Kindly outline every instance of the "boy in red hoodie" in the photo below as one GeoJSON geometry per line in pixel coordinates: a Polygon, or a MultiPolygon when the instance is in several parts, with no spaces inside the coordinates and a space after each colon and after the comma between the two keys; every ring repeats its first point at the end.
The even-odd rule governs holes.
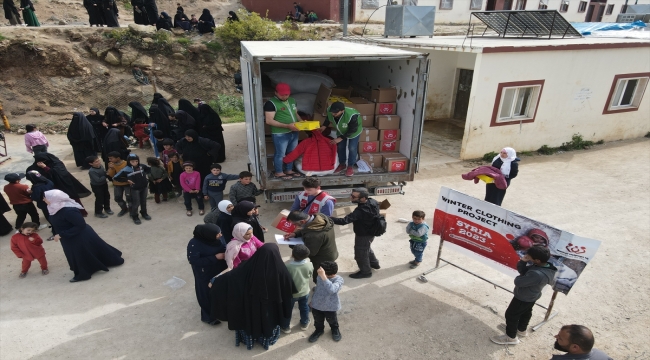
{"type": "Polygon", "coordinates": [[[42,271],[42,275],[47,275],[49,272],[45,255],[45,251],[42,245],[43,241],[39,235],[34,232],[38,229],[38,224],[31,222],[25,222],[20,228],[18,232],[11,237],[11,248],[18,258],[22,258],[22,269],[19,278],[25,278],[32,262],[36,259],[40,264],[42,271]]]}
{"type": "Polygon", "coordinates": [[[30,194],[29,186],[19,183],[25,177],[25,173],[8,173],[4,179],[9,183],[4,186],[4,190],[8,197],[10,202],[13,206],[13,208],[17,215],[15,223],[15,228],[20,229],[29,213],[31,221],[37,224],[37,228],[40,229],[47,226],[40,227],[39,215],[33,203],[30,194]]]}

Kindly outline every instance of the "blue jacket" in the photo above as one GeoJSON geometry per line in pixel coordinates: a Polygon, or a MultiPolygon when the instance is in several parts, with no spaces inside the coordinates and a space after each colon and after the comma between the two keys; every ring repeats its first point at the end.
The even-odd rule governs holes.
{"type": "Polygon", "coordinates": [[[311,301],[312,308],[322,311],[338,311],[341,307],[338,293],[342,287],[344,282],[343,278],[337,275],[332,278],[324,281],[317,275],[317,283],[311,301]]]}
{"type": "Polygon", "coordinates": [[[409,236],[411,240],[419,242],[426,242],[428,239],[429,226],[424,222],[418,225],[414,224],[413,222],[409,222],[406,228],[406,232],[409,236]]]}
{"type": "Polygon", "coordinates": [[[216,176],[211,173],[204,178],[203,185],[202,193],[207,195],[208,193],[223,192],[225,188],[227,180],[238,180],[240,175],[234,175],[222,173],[216,176]]]}

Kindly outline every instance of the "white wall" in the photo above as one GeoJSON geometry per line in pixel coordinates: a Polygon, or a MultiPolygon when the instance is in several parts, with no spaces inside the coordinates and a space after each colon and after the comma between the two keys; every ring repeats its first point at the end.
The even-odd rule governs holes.
{"type": "MultiPolygon", "coordinates": [[[[436,6],[436,11],[435,24],[467,24],[469,20],[471,12],[480,10],[470,10],[470,0],[453,0],[453,9],[447,10],[440,10],[440,0],[419,0],[417,5],[424,6],[436,6]]],[[[578,12],[580,0],[569,0],[569,7],[567,12],[560,13],[569,21],[574,22],[585,22],[586,12],[578,12]]],[[[626,0],[608,0],[606,4],[614,4],[613,14],[609,15],[604,15],[602,21],[605,22],[615,22],[617,15],[621,12],[621,8],[626,0]]],[[[361,9],[361,0],[356,0],[355,22],[366,22],[375,9],[361,9]]],[[[376,11],[372,16],[371,21],[385,22],[385,6],[376,11]]],[[[526,10],[538,10],[540,0],[527,0],[526,5],[526,10]]],[[[562,0],[548,0],[548,10],[559,10],[560,6],[562,0]]],[[[638,0],[638,4],[649,4],[650,0],[638,0]]],[[[482,6],[481,10],[485,10],[487,0],[482,0],[482,6]]],[[[634,4],[636,0],[629,0],[628,4],[634,4]]],[[[513,0],[513,11],[517,1],[513,0]]],[[[386,3],[382,0],[379,5],[383,5],[386,3]]],[[[589,0],[587,0],[587,10],[588,8],[589,0]]]]}
{"type": "Polygon", "coordinates": [[[519,151],[530,151],[538,149],[543,145],[558,146],[571,139],[573,134],[579,133],[587,140],[601,140],[610,141],[641,137],[650,132],[650,90],[646,90],[638,111],[602,115],[615,74],[650,72],[650,48],[641,48],[562,51],[548,51],[478,54],[461,155],[461,159],[478,158],[491,151],[497,151],[506,146],[511,146],[519,151]],[[531,123],[524,123],[520,128],[519,124],[490,127],[490,123],[498,84],[505,82],[535,80],[545,79],[535,121],[531,123]]]}

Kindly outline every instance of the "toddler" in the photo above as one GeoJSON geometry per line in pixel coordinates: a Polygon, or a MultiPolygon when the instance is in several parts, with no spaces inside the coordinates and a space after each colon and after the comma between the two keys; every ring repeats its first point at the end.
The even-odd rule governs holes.
{"type": "Polygon", "coordinates": [[[139,118],[135,120],[134,130],[134,134],[137,139],[139,144],[139,148],[143,148],[144,147],[144,143],[148,141],[150,137],[150,135],[145,134],[145,130],[149,125],[144,122],[144,119],[139,118]]]}
{"type": "Polygon", "coordinates": [[[169,161],[167,165],[167,172],[170,177],[175,190],[178,197],[181,197],[182,192],[182,188],[180,184],[180,176],[183,172],[183,167],[179,153],[174,152],[169,154],[169,161]]]}
{"type": "MultiPolygon", "coordinates": [[[[298,244],[292,250],[292,259],[285,264],[292,278],[297,290],[292,296],[292,301],[291,310],[297,301],[300,314],[300,318],[301,330],[306,331],[310,323],[308,299],[309,295],[309,283],[313,273],[313,265],[308,258],[310,252],[306,245],[298,244]]],[[[280,329],[285,333],[291,333],[290,325],[291,313],[288,318],[284,319],[280,329]]]]}
{"type": "Polygon", "coordinates": [[[183,190],[184,203],[186,208],[186,216],[192,216],[192,199],[196,199],[199,210],[199,215],[204,215],[204,205],[201,190],[201,178],[200,173],[194,170],[194,164],[191,162],[185,162],[183,165],[184,172],[180,174],[180,184],[183,190]]]}
{"type": "Polygon", "coordinates": [[[317,284],[314,290],[310,304],[314,319],[315,331],[309,338],[309,342],[316,342],[320,336],[324,334],[324,321],[327,320],[332,332],[332,337],[334,341],[340,341],[342,337],[339,328],[337,317],[337,312],[341,307],[338,294],[344,282],[343,278],[337,275],[338,269],[338,265],[333,261],[323,261],[317,272],[317,284]]]}
{"type": "Polygon", "coordinates": [[[410,268],[413,269],[417,267],[421,264],[424,250],[426,248],[428,239],[429,227],[424,220],[425,218],[425,212],[417,210],[412,213],[412,222],[409,222],[405,229],[410,238],[410,248],[412,253],[416,258],[408,264],[411,264],[410,268]]]}
{"type": "Polygon", "coordinates": [[[172,186],[169,180],[168,174],[166,170],[162,165],[161,161],[154,157],[147,157],[147,163],[151,168],[151,172],[147,175],[150,182],[150,192],[154,193],[155,203],[161,203],[160,195],[162,194],[162,201],[168,201],[168,193],[172,190],[172,186]]]}
{"type": "Polygon", "coordinates": [[[31,262],[36,259],[40,263],[42,275],[47,275],[49,272],[45,255],[45,251],[42,245],[43,241],[38,234],[34,233],[38,228],[38,224],[31,222],[24,222],[21,226],[18,232],[11,237],[11,250],[15,253],[18,258],[22,258],[22,269],[19,278],[25,278],[29,269],[31,266],[31,262]]]}

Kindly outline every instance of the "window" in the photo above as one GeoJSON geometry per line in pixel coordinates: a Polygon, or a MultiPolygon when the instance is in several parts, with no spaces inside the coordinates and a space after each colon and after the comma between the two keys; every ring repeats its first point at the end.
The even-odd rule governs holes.
{"type": "Polygon", "coordinates": [[[609,93],[603,113],[604,114],[632,111],[637,111],[642,99],[650,77],[650,73],[637,73],[635,74],[624,74],[616,75],[609,93]]]}
{"type": "Polygon", "coordinates": [[[482,8],[482,0],[471,0],[470,3],[470,10],[481,10],[482,8]]]}
{"type": "Polygon", "coordinates": [[[578,13],[581,13],[586,11],[587,3],[586,1],[580,1],[578,9],[578,13]]]}
{"type": "Polygon", "coordinates": [[[610,4],[609,6],[608,4],[606,11],[606,15],[611,15],[613,12],[614,8],[614,4],[610,4]]]}
{"type": "Polygon", "coordinates": [[[511,10],[512,8],[512,6],[513,0],[504,0],[503,6],[503,10],[511,10]]]}
{"type": "Polygon", "coordinates": [[[544,79],[531,81],[500,83],[497,89],[497,93],[494,107],[490,126],[497,126],[533,122],[535,118],[544,83],[544,79]]]}
{"type": "Polygon", "coordinates": [[[451,10],[453,7],[453,0],[440,0],[440,9],[443,10],[451,10]]]}
{"type": "Polygon", "coordinates": [[[516,6],[515,10],[525,10],[526,6],[526,0],[517,0],[516,6]]]}
{"type": "Polygon", "coordinates": [[[548,5],[542,2],[540,2],[538,8],[540,10],[544,10],[548,9],[548,5]]]}
{"type": "Polygon", "coordinates": [[[567,0],[563,0],[561,3],[559,11],[562,12],[567,12],[569,7],[569,1],[567,0]]]}

